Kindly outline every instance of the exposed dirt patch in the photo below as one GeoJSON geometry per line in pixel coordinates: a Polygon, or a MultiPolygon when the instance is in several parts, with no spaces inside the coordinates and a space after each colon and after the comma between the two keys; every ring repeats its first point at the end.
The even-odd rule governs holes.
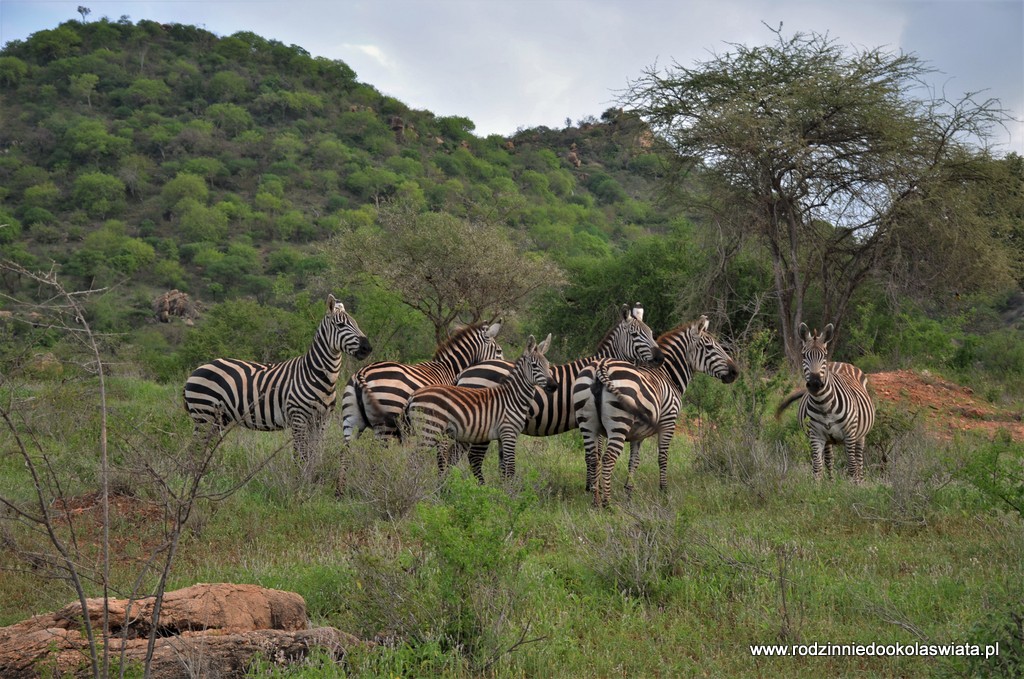
{"type": "MultiPolygon", "coordinates": [[[[154,502],[121,494],[110,494],[109,507],[111,551],[117,559],[125,562],[144,561],[149,558],[153,550],[165,542],[171,522],[163,507],[154,502]]],[[[102,497],[100,493],[90,493],[82,495],[55,499],[52,503],[54,525],[68,532],[73,527],[76,544],[83,548],[99,551],[102,547],[103,527],[102,497]]]]}
{"type": "Polygon", "coordinates": [[[1015,441],[1024,441],[1024,411],[1001,408],[977,396],[972,389],[948,381],[927,372],[918,373],[908,370],[868,374],[869,385],[877,399],[902,404],[914,412],[919,412],[938,431],[950,437],[959,432],[972,431],[981,432],[991,437],[999,430],[1007,430],[1015,441]]]}

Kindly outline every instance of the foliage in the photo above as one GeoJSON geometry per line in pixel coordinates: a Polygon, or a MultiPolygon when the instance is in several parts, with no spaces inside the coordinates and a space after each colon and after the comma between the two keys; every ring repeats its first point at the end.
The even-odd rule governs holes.
{"type": "Polygon", "coordinates": [[[123,182],[116,177],[100,172],[87,172],[80,175],[74,182],[72,186],[72,198],[77,204],[81,205],[89,216],[95,218],[103,218],[121,215],[125,208],[125,192],[126,188],[123,182]]]}
{"type": "MultiPolygon", "coordinates": [[[[970,94],[955,102],[917,100],[913,92],[927,68],[916,56],[875,48],[847,51],[826,35],[798,33],[787,38],[778,29],[774,44],[752,47],[740,44],[693,67],[676,64],[668,69],[648,68],[621,99],[668,141],[671,162],[683,173],[700,166],[721,183],[691,200],[730,229],[757,234],[772,259],[781,333],[789,360],[795,364],[799,357],[795,328],[804,318],[804,297],[811,282],[818,284],[823,316],[840,326],[854,292],[882,266],[889,251],[889,236],[903,220],[902,209],[934,192],[944,196],[958,187],[964,160],[980,156],[969,142],[1007,119],[997,100],[976,101],[970,94]]],[[[951,230],[960,228],[958,209],[941,225],[951,230]]]]}
{"type": "Polygon", "coordinates": [[[194,332],[189,333],[179,352],[180,365],[190,370],[217,357],[270,362],[279,361],[306,353],[314,328],[306,327],[311,324],[303,315],[272,307],[262,306],[246,299],[216,304],[209,308],[194,332]]]}
{"type": "Polygon", "coordinates": [[[446,338],[451,324],[458,318],[470,323],[491,319],[514,310],[535,291],[559,284],[562,279],[560,270],[544,258],[523,253],[498,226],[459,219],[443,213],[419,213],[406,204],[391,204],[378,210],[377,226],[361,228],[335,237],[325,251],[341,270],[369,276],[398,293],[404,303],[426,316],[434,326],[436,339],[440,342],[446,338]]]}
{"type": "Polygon", "coordinates": [[[994,506],[1014,511],[1024,520],[1024,445],[1012,442],[1007,433],[979,449],[973,458],[962,470],[963,476],[984,494],[994,506]]]}

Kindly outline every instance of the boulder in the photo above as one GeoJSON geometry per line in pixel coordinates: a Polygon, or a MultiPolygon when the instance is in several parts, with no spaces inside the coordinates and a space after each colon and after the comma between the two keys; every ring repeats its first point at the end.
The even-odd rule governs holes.
{"type": "MultiPolygon", "coordinates": [[[[298,594],[249,585],[223,584],[201,584],[167,593],[163,600],[152,666],[154,678],[241,676],[258,655],[271,662],[284,664],[305,658],[312,648],[323,648],[333,657],[340,660],[348,649],[365,642],[332,627],[310,629],[304,600],[298,594]]],[[[83,632],[81,605],[77,601],[53,613],[42,614],[0,630],[0,677],[12,679],[35,677],[45,674],[91,676],[87,637],[83,632]]],[[[126,599],[109,600],[110,650],[112,661],[118,658],[124,645],[127,661],[141,664],[145,660],[155,598],[151,597],[132,602],[130,610],[126,599]]],[[[103,600],[99,598],[86,600],[86,613],[97,636],[102,628],[103,600]]]]}

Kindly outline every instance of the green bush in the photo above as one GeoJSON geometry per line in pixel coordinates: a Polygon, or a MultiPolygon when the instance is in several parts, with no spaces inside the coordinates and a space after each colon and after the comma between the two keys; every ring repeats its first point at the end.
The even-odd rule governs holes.
{"type": "Polygon", "coordinates": [[[959,371],[979,370],[994,375],[1019,379],[1024,377],[1024,333],[1014,329],[1003,329],[983,335],[970,334],[966,335],[950,360],[950,364],[959,371]]]}
{"type": "Polygon", "coordinates": [[[1024,444],[1013,442],[1008,433],[1004,431],[1002,435],[978,448],[961,472],[962,476],[985,496],[992,507],[1015,512],[1024,520],[1024,444]]]}
{"type": "Polygon", "coordinates": [[[310,338],[316,327],[316,322],[311,323],[303,314],[289,312],[273,307],[262,306],[248,299],[217,304],[205,312],[200,322],[187,334],[180,352],[183,365],[193,368],[219,357],[226,357],[264,361],[277,361],[302,354],[308,349],[310,338]]]}

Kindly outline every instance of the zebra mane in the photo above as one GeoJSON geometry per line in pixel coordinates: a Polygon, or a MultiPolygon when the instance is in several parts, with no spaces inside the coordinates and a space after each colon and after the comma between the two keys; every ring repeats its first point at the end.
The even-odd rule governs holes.
{"type": "Polygon", "coordinates": [[[665,343],[687,332],[693,327],[706,321],[706,317],[703,316],[697,319],[683,323],[670,330],[667,331],[658,336],[657,341],[658,345],[661,346],[665,343]]]}
{"type": "Polygon", "coordinates": [[[460,328],[446,340],[438,345],[433,356],[433,360],[440,360],[450,348],[458,344],[464,337],[472,332],[487,326],[486,322],[466,325],[460,328]]]}
{"type": "MultiPolygon", "coordinates": [[[[604,347],[606,343],[610,341],[612,337],[619,329],[626,318],[620,318],[618,322],[609,329],[597,345],[598,349],[600,349],[604,347]]],[[[630,315],[642,323],[643,310],[640,306],[639,316],[635,313],[631,312],[630,315]]]]}

